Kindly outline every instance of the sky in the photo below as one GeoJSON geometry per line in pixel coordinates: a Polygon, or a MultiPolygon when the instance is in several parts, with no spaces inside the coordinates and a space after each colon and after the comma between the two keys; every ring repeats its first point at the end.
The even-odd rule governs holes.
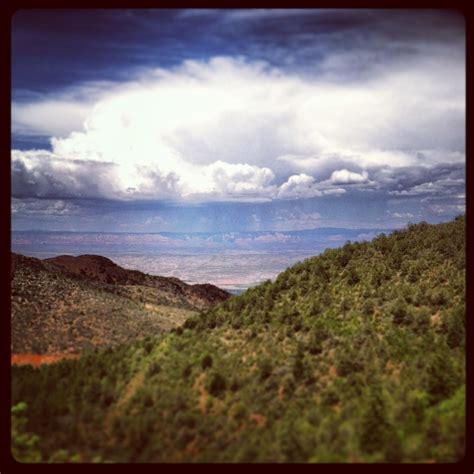
{"type": "Polygon", "coordinates": [[[393,228],[420,221],[443,222],[465,212],[465,19],[454,10],[301,10],[297,9],[97,10],[19,10],[12,19],[12,229],[126,232],[210,232],[311,229],[321,227],[368,228],[393,228]]]}

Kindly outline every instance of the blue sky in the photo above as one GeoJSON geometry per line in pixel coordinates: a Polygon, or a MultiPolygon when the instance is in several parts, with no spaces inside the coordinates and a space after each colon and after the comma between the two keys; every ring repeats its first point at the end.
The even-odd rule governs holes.
{"type": "Polygon", "coordinates": [[[398,227],[410,221],[445,221],[465,211],[465,37],[463,16],[448,10],[154,10],[22,10],[14,16],[12,26],[12,224],[14,229],[117,231],[205,231],[292,230],[322,227],[398,227]]]}

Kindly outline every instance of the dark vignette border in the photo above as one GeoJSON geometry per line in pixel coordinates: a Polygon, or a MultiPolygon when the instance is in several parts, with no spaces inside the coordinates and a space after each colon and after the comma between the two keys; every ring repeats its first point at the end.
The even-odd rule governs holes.
{"type": "MultiPolygon", "coordinates": [[[[466,414],[466,457],[458,464],[383,464],[360,464],[274,465],[268,467],[273,470],[291,469],[316,470],[321,472],[334,471],[378,472],[382,469],[399,472],[400,469],[421,472],[431,472],[474,473],[474,428],[473,349],[472,336],[474,324],[470,310],[473,306],[473,298],[471,268],[473,253],[469,245],[472,236],[470,216],[474,194],[469,185],[472,181],[473,165],[468,158],[473,155],[473,141],[469,133],[472,122],[469,106],[472,102],[472,93],[469,87],[469,78],[472,83],[473,51],[473,15],[469,11],[468,3],[461,0],[441,1],[406,0],[398,1],[390,0],[383,2],[372,0],[359,2],[349,0],[280,2],[261,0],[254,2],[248,0],[219,2],[215,0],[162,1],[156,0],[81,0],[64,1],[58,0],[8,0],[0,5],[0,44],[2,55],[2,73],[0,77],[2,89],[1,102],[1,136],[0,184],[2,218],[1,227],[2,270],[1,274],[2,290],[0,294],[1,309],[0,316],[0,366],[2,383],[0,390],[0,474],[16,472],[30,472],[45,469],[49,472],[62,472],[64,466],[60,464],[20,464],[12,457],[10,449],[10,407],[11,403],[10,360],[10,269],[11,223],[10,205],[11,195],[10,160],[11,140],[11,33],[12,19],[16,11],[23,9],[141,8],[201,8],[205,7],[220,8],[270,8],[274,7],[299,8],[376,8],[455,9],[465,16],[466,28],[466,82],[467,86],[466,105],[466,135],[467,145],[466,168],[467,173],[466,194],[466,228],[467,256],[466,281],[467,340],[466,349],[467,383],[466,414]]],[[[107,465],[87,464],[86,468],[93,471],[122,469],[154,472],[161,467],[155,464],[133,464],[107,465]]],[[[237,465],[189,465],[165,464],[164,469],[203,468],[216,472],[222,468],[236,471],[242,469],[237,465]]],[[[67,470],[83,473],[85,465],[81,464],[68,464],[67,470]]]]}

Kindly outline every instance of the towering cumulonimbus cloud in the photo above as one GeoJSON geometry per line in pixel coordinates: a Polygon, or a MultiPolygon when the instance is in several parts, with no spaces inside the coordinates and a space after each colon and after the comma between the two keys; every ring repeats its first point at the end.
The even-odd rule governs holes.
{"type": "MultiPolygon", "coordinates": [[[[51,193],[65,198],[75,194],[86,197],[194,200],[257,199],[275,199],[322,196],[329,184],[340,185],[367,184],[370,168],[383,166],[393,167],[422,165],[428,161],[430,167],[443,161],[427,136],[445,136],[446,144],[454,139],[444,124],[462,115],[462,94],[455,100],[443,97],[444,85],[417,88],[416,97],[406,95],[405,83],[419,84],[426,81],[433,65],[411,71],[398,71],[363,85],[334,85],[320,80],[288,74],[263,63],[225,58],[215,58],[207,62],[188,61],[172,71],[152,70],[139,82],[116,85],[90,106],[82,128],[61,137],[62,127],[51,140],[52,151],[13,151],[13,178],[18,196],[43,197],[48,193],[44,190],[45,181],[51,184],[51,193]],[[90,173],[90,186],[84,183],[83,163],[108,172],[90,173]],[[395,143],[408,141],[404,131],[409,127],[420,132],[410,140],[409,147],[395,148],[395,143]],[[24,180],[24,173],[35,175],[32,180],[24,180]],[[440,109],[445,113],[440,121],[440,109]]],[[[66,103],[48,101],[48,108],[41,103],[30,105],[28,109],[38,122],[43,115],[65,114],[66,103]]],[[[13,114],[16,128],[31,126],[23,116],[13,114]]],[[[444,156],[461,162],[464,155],[451,152],[444,156]]],[[[84,110],[84,104],[77,104],[78,110],[84,110]]]]}
{"type": "MultiPolygon", "coordinates": [[[[24,217],[25,226],[36,208],[60,217],[59,209],[84,209],[84,216],[102,202],[110,211],[110,222],[116,222],[119,210],[130,219],[129,209],[161,209],[165,203],[175,209],[202,209],[203,224],[230,215],[223,203],[249,205],[248,220],[237,219],[244,227],[261,226],[278,229],[295,216],[313,216],[306,222],[343,222],[342,215],[359,215],[399,223],[403,220],[428,218],[463,212],[465,203],[465,54],[463,21],[455,12],[440,11],[310,10],[196,10],[80,12],[22,13],[14,17],[12,135],[15,144],[12,151],[12,202],[16,221],[24,217]],[[57,61],[53,72],[29,54],[28,44],[35,37],[44,60],[57,61]],[[73,14],[76,32],[93,31],[96,36],[71,35],[60,26],[73,14]],[[79,68],[70,52],[81,54],[85,43],[94,46],[79,68]],[[56,36],[64,39],[64,47],[51,41],[43,25],[56,25],[56,36]],[[275,205],[279,212],[267,213],[265,204],[275,205]],[[27,67],[36,63],[34,82],[27,67]]],[[[143,222],[164,223],[144,213],[143,222]]],[[[141,225],[134,214],[134,226],[141,225]]]]}

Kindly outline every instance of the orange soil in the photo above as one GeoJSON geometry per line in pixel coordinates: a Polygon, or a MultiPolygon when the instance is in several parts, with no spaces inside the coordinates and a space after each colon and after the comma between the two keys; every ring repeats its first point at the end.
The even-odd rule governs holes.
{"type": "Polygon", "coordinates": [[[77,359],[81,356],[78,354],[61,353],[51,354],[41,354],[21,353],[11,354],[11,365],[26,365],[39,366],[43,364],[50,364],[58,362],[64,359],[77,359]]]}

